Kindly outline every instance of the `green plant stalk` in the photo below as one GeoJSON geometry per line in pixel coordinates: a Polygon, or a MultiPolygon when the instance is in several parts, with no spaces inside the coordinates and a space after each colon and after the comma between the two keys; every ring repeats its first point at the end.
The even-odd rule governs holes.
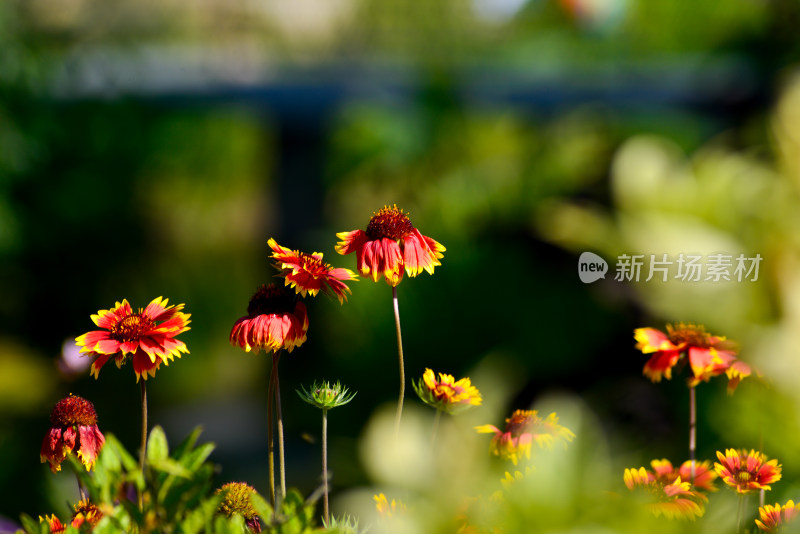
{"type": "MultiPolygon", "coordinates": [[[[139,462],[142,479],[144,482],[147,440],[147,403],[146,380],[142,377],[140,380],[140,385],[142,408],[142,422],[141,441],[139,462]]],[[[138,498],[138,503],[140,510],[143,510],[143,489],[139,491],[138,498]]]]}
{"type": "Polygon", "coordinates": [[[279,379],[278,370],[279,353],[277,350],[273,355],[274,392],[277,411],[277,423],[278,439],[279,459],[281,499],[285,499],[286,495],[284,441],[282,414],[280,395],[279,379]]]}
{"type": "Polygon", "coordinates": [[[323,485],[324,494],[323,492],[324,520],[326,525],[329,524],[329,495],[328,478],[327,455],[327,409],[323,407],[322,412],[322,463],[323,485]]]}
{"type": "Polygon", "coordinates": [[[736,534],[742,532],[741,524],[743,515],[743,512],[745,505],[746,494],[742,493],[739,496],[739,500],[737,510],[737,519],[736,534]]]}
{"type": "Polygon", "coordinates": [[[399,436],[400,424],[404,398],[405,380],[403,351],[401,330],[397,290],[396,286],[392,286],[393,298],[393,304],[398,346],[399,367],[400,375],[400,389],[399,398],[396,415],[395,432],[395,437],[399,436]]]}
{"type": "Polygon", "coordinates": [[[268,432],[268,461],[270,492],[270,501],[273,509],[276,509],[275,474],[274,450],[273,429],[274,394],[274,385],[275,379],[274,364],[270,376],[268,391],[268,424],[267,428],[268,432]]]}

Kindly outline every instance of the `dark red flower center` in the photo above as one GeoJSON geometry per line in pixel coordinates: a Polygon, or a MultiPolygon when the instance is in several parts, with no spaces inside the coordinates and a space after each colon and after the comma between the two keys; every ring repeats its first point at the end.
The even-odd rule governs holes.
{"type": "Polygon", "coordinates": [[[703,348],[707,348],[711,346],[709,339],[710,335],[705,330],[704,326],[690,323],[679,323],[676,325],[667,325],[668,336],[670,341],[675,345],[685,344],[688,346],[703,348]]]}
{"type": "Polygon", "coordinates": [[[402,209],[398,209],[395,204],[392,208],[385,206],[370,219],[366,231],[367,237],[371,240],[375,240],[383,238],[387,238],[395,240],[400,240],[411,234],[414,228],[408,216],[404,214],[402,209]]]}
{"type": "Polygon", "coordinates": [[[136,341],[142,338],[148,332],[152,330],[155,325],[154,321],[143,315],[141,308],[139,313],[127,316],[112,326],[110,330],[112,336],[115,340],[123,342],[130,341],[136,341]]]}
{"type": "Polygon", "coordinates": [[[516,410],[510,418],[506,419],[506,423],[505,432],[510,433],[512,437],[517,437],[526,432],[535,421],[536,417],[535,412],[531,410],[516,410]]]}
{"type": "Polygon", "coordinates": [[[66,427],[74,425],[92,426],[97,424],[97,415],[92,402],[77,396],[71,395],[59,401],[54,408],[51,414],[50,419],[51,423],[58,426],[66,427]]]}
{"type": "Polygon", "coordinates": [[[265,314],[285,314],[294,312],[296,305],[296,298],[294,293],[287,290],[282,286],[278,286],[274,284],[264,285],[261,286],[251,298],[247,309],[249,317],[265,314]]]}

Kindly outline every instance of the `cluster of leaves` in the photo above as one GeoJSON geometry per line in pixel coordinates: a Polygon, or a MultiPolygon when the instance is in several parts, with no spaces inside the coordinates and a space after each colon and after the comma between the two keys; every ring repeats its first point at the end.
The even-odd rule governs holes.
{"type": "MultiPolygon", "coordinates": [[[[109,434],[92,473],[88,473],[73,455],[69,455],[69,462],[91,500],[102,514],[102,519],[92,528],[71,526],[69,521],[65,522],[65,534],[85,532],[87,528],[96,534],[112,534],[123,532],[178,534],[197,534],[201,532],[217,534],[240,534],[247,531],[244,517],[238,513],[228,517],[218,511],[224,496],[214,491],[213,479],[217,468],[208,459],[214,448],[214,443],[197,444],[201,429],[197,428],[170,454],[164,430],[157,425],[151,430],[147,445],[147,460],[143,474],[137,461],[113,435],[109,434]],[[136,496],[141,492],[141,508],[136,496]]],[[[316,525],[315,502],[306,501],[297,490],[289,490],[277,513],[268,502],[255,492],[250,497],[253,508],[265,526],[264,532],[279,534],[305,534],[315,532],[339,532],[339,530],[325,529],[316,525]]],[[[38,521],[24,514],[21,518],[24,530],[28,534],[50,534],[51,530],[47,521],[38,521]]]]}

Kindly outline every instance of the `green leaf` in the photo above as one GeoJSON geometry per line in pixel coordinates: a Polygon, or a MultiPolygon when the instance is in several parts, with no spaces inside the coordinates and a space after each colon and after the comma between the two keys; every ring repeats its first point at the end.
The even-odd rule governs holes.
{"type": "Polygon", "coordinates": [[[273,514],[273,510],[270,504],[258,493],[253,493],[250,497],[252,505],[262,520],[268,525],[272,522],[273,514]]]}
{"type": "Polygon", "coordinates": [[[172,459],[167,457],[166,457],[149,460],[148,466],[152,469],[158,471],[183,478],[190,478],[193,472],[186,468],[179,463],[172,459]]]}
{"type": "Polygon", "coordinates": [[[194,471],[201,466],[216,447],[214,443],[206,443],[189,452],[181,458],[179,459],[180,463],[188,469],[194,471]]]}
{"type": "Polygon", "coordinates": [[[199,506],[187,514],[186,518],[181,523],[181,534],[197,534],[201,532],[205,532],[210,530],[212,520],[223,497],[222,495],[215,495],[205,501],[199,506]]]}
{"type": "Polygon", "coordinates": [[[49,528],[48,528],[46,523],[41,523],[35,520],[31,517],[23,513],[20,518],[23,527],[26,533],[31,534],[37,534],[41,532],[48,532],[49,528]]]}
{"type": "Polygon", "coordinates": [[[178,446],[172,453],[172,457],[179,460],[186,454],[192,452],[202,430],[202,426],[196,426],[193,430],[178,446]]]}
{"type": "Polygon", "coordinates": [[[156,426],[150,431],[150,435],[147,442],[147,459],[150,464],[155,463],[168,457],[168,446],[166,436],[163,430],[160,426],[156,426]]]}

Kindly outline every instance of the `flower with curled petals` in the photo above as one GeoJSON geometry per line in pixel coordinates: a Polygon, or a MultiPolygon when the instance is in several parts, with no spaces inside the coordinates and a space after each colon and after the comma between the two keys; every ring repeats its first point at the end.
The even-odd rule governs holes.
{"type": "Polygon", "coordinates": [[[438,380],[433,370],[427,368],[419,381],[412,384],[417,394],[423,402],[436,409],[452,414],[482,403],[482,397],[478,389],[473,386],[469,378],[463,378],[456,381],[452,375],[440,373],[438,380]]]}
{"type": "Polygon", "coordinates": [[[719,451],[716,453],[719,460],[715,465],[715,470],[724,483],[740,494],[762,489],[771,490],[770,484],[780,480],[782,468],[775,459],[767,461],[765,456],[760,452],[753,450],[726,449],[725,454],[719,451]]]}
{"type": "Polygon", "coordinates": [[[73,506],[74,513],[73,514],[71,524],[74,527],[79,528],[84,525],[88,525],[89,529],[93,529],[102,518],[103,514],[97,506],[87,499],[83,499],[73,506]]]}
{"type": "Polygon", "coordinates": [[[759,508],[759,514],[760,518],[755,520],[756,525],[760,531],[770,533],[775,533],[779,532],[789,523],[793,521],[800,511],[800,503],[795,504],[793,500],[789,500],[783,506],[778,503],[774,505],[766,505],[759,508]]]}
{"type": "Polygon", "coordinates": [[[412,224],[407,214],[395,205],[391,207],[385,206],[370,219],[366,231],[360,230],[337,233],[337,237],[342,240],[334,247],[338,253],[345,255],[355,252],[358,271],[364,276],[370,276],[376,283],[382,275],[388,284],[395,287],[402,281],[404,272],[413,277],[425,270],[431,275],[440,263],[445,247],[431,238],[423,235],[412,224]]]}
{"type": "Polygon", "coordinates": [[[92,402],[77,396],[71,395],[57,403],[51,413],[50,420],[52,425],[48,433],[43,440],[40,453],[40,462],[49,462],[51,471],[55,473],[59,471],[66,456],[74,451],[87,470],[92,470],[99,453],[105,442],[105,438],[97,426],[97,415],[92,402]]]}
{"type": "Polygon", "coordinates": [[[63,524],[58,517],[54,515],[39,516],[39,523],[47,523],[49,530],[50,534],[61,534],[66,532],[66,525],[63,524]]]}
{"type": "Polygon", "coordinates": [[[732,393],[742,378],[751,375],[750,367],[737,359],[734,344],[722,337],[709,334],[702,325],[690,323],[667,324],[666,333],[653,328],[640,328],[633,331],[636,342],[636,348],[646,355],[650,355],[649,360],[644,364],[643,373],[653,382],[660,382],[662,378],[671,379],[673,369],[680,361],[687,361],[692,373],[688,380],[688,385],[692,387],[715,376],[725,373],[729,377],[728,390],[732,393]]]}
{"type": "Polygon", "coordinates": [[[717,478],[717,474],[708,460],[700,462],[695,461],[694,477],[692,480],[692,462],[689,460],[685,461],[679,468],[675,468],[670,461],[666,459],[656,460],[651,460],[651,465],[655,479],[665,484],[670,484],[678,478],[691,483],[693,489],[712,492],[717,491],[713,481],[717,478]]]}
{"type": "Polygon", "coordinates": [[[670,519],[686,519],[693,520],[704,515],[707,498],[702,494],[691,489],[691,483],[682,481],[680,476],[670,483],[659,480],[655,475],[644,468],[645,467],[625,469],[623,479],[627,488],[632,491],[644,491],[649,497],[648,507],[655,516],[663,516],[670,519]]]}
{"type": "Polygon", "coordinates": [[[280,276],[285,277],[285,284],[295,289],[298,294],[316,296],[320,290],[326,293],[335,295],[341,304],[345,301],[350,290],[344,282],[346,280],[357,280],[355,273],[348,269],[342,268],[334,268],[323,261],[323,254],[316,252],[308,254],[280,246],[274,239],[270,238],[268,244],[273,252],[271,256],[275,261],[275,267],[281,272],[280,276]]]}
{"type": "Polygon", "coordinates": [[[532,444],[535,443],[541,447],[551,447],[556,440],[563,441],[565,445],[573,440],[575,435],[571,430],[558,424],[558,416],[553,412],[546,419],[539,418],[537,410],[516,410],[511,417],[506,419],[506,425],[503,431],[492,425],[485,425],[474,427],[478,433],[494,433],[490,446],[490,450],[494,455],[505,459],[509,459],[516,465],[522,456],[530,459],[532,444]]]}
{"type": "Polygon", "coordinates": [[[270,284],[261,286],[251,298],[247,309],[248,315],[240,318],[235,323],[229,337],[230,342],[248,352],[253,351],[257,353],[262,349],[267,352],[285,349],[289,352],[305,342],[309,323],[305,305],[296,298],[295,294],[283,286],[270,284]]]}
{"type": "Polygon", "coordinates": [[[168,305],[168,300],[158,296],[145,308],[134,312],[127,300],[116,303],[114,308],[100,311],[91,317],[94,323],[104,330],[91,331],[76,338],[77,345],[82,347],[80,352],[95,358],[89,372],[99,379],[99,370],[112,356],[118,368],[131,359],[137,379],[155,375],[156,371],[162,363],[166,365],[174,358],[189,352],[183,342],[174,337],[189,329],[190,315],[182,312],[184,305],[168,305]]]}

